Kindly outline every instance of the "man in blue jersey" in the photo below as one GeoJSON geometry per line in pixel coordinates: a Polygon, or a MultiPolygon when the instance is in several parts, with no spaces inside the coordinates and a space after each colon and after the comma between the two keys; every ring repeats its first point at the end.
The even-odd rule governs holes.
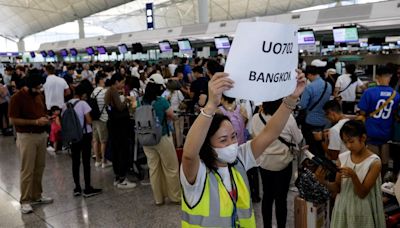
{"type": "Polygon", "coordinates": [[[388,166],[389,154],[389,147],[387,143],[392,138],[392,126],[394,122],[394,116],[399,105],[400,99],[399,93],[392,97],[394,90],[389,85],[392,75],[390,70],[386,67],[377,68],[376,76],[377,86],[367,89],[362,96],[358,105],[360,111],[360,115],[366,117],[365,125],[366,125],[368,139],[367,140],[368,148],[372,151],[380,156],[382,161],[382,175],[386,172],[388,166]],[[371,116],[376,110],[381,110],[375,114],[371,116]],[[385,105],[388,100],[389,102],[385,105]]]}

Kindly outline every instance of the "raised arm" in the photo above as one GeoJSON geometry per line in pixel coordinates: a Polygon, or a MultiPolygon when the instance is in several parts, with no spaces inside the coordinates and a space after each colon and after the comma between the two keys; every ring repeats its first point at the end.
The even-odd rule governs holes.
{"type": "Polygon", "coordinates": [[[295,90],[290,96],[286,97],[284,101],[261,132],[252,140],[251,145],[254,157],[257,159],[270,144],[278,138],[286,124],[287,121],[292,111],[295,107],[298,99],[304,90],[306,83],[304,74],[300,71],[298,71],[297,81],[297,85],[295,90]]]}
{"type": "Polygon", "coordinates": [[[224,73],[216,73],[210,81],[209,84],[209,99],[207,104],[203,110],[203,113],[198,116],[188,132],[183,150],[182,163],[182,168],[185,176],[188,182],[192,184],[195,182],[200,162],[200,155],[199,157],[200,150],[205,140],[208,131],[212,121],[212,116],[216,112],[217,108],[220,103],[221,97],[223,92],[232,88],[233,86],[233,81],[228,78],[228,74],[224,73]]]}

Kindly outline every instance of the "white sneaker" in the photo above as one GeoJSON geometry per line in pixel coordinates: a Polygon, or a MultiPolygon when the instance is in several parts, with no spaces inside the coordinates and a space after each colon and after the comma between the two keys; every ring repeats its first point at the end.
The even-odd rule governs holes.
{"type": "Polygon", "coordinates": [[[50,147],[47,147],[47,151],[50,152],[55,152],[55,150],[52,146],[48,146],[50,147]]]}
{"type": "Polygon", "coordinates": [[[99,167],[103,164],[101,162],[95,162],[95,167],[99,167]]]}
{"type": "Polygon", "coordinates": [[[102,168],[107,168],[112,166],[112,163],[110,162],[104,162],[106,163],[102,163],[102,168]]]}
{"type": "Polygon", "coordinates": [[[31,205],[44,204],[48,204],[53,203],[53,199],[49,197],[46,197],[42,196],[41,198],[37,200],[32,202],[31,205]]]}
{"type": "Polygon", "coordinates": [[[117,188],[124,189],[129,189],[134,188],[136,187],[136,183],[130,182],[126,177],[124,181],[117,184],[117,188]]]}
{"type": "Polygon", "coordinates": [[[21,209],[20,207],[21,213],[25,214],[32,213],[33,211],[33,209],[31,205],[27,203],[23,203],[22,205],[21,203],[21,209]]]}

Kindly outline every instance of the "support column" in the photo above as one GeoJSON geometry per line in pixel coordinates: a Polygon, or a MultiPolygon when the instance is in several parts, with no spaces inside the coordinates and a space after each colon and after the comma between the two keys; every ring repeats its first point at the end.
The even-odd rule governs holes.
{"type": "Polygon", "coordinates": [[[17,41],[18,52],[25,52],[25,45],[24,38],[20,38],[18,42],[17,41]]]}
{"type": "Polygon", "coordinates": [[[83,19],[78,19],[79,33],[79,39],[81,39],[85,38],[85,32],[83,19]]]}
{"type": "Polygon", "coordinates": [[[199,22],[200,24],[204,24],[209,23],[209,13],[208,0],[198,0],[198,12],[199,22]]]}

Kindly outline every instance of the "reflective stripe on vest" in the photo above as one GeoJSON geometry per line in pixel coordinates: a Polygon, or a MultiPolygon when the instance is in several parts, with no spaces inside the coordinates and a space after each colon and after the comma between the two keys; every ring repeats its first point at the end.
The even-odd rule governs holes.
{"type": "MultiPolygon", "coordinates": [[[[214,173],[215,172],[208,171],[206,175],[206,179],[203,193],[197,205],[191,208],[184,201],[182,204],[182,227],[233,227],[236,225],[232,223],[232,217],[234,206],[229,194],[225,188],[219,175],[214,173]]],[[[230,167],[234,181],[237,188],[238,201],[236,203],[236,211],[240,227],[255,227],[255,221],[250,194],[248,181],[246,172],[243,165],[239,160],[233,167],[230,167]]]]}

